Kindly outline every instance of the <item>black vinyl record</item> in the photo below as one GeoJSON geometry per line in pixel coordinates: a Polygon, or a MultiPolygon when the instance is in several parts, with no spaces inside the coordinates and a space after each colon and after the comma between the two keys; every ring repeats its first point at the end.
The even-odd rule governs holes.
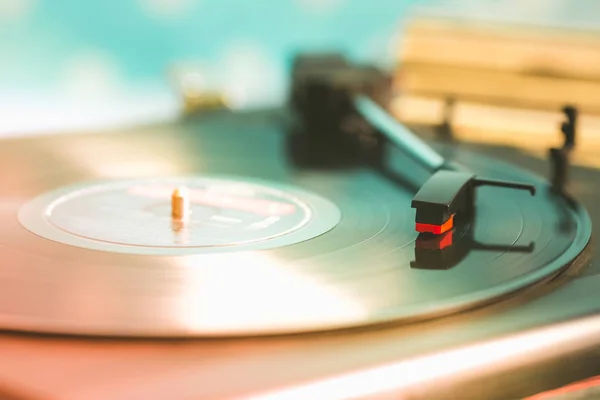
{"type": "Polygon", "coordinates": [[[2,186],[0,216],[0,327],[6,329],[73,334],[133,336],[225,336],[290,333],[356,327],[386,322],[409,321],[450,313],[492,301],[555,275],[576,258],[589,241],[591,226],[587,212],[574,201],[553,193],[543,178],[501,162],[455,148],[455,160],[479,176],[531,183],[537,188],[537,195],[489,187],[478,188],[477,217],[472,226],[456,228],[437,238],[420,237],[415,230],[415,213],[410,201],[426,175],[399,153],[388,152],[387,174],[367,165],[325,170],[300,168],[291,163],[287,151],[286,134],[270,114],[235,114],[223,113],[175,124],[114,133],[56,136],[6,141],[0,150],[2,186]],[[169,211],[172,189],[184,186],[191,192],[192,213],[186,225],[174,224],[169,211]]]}

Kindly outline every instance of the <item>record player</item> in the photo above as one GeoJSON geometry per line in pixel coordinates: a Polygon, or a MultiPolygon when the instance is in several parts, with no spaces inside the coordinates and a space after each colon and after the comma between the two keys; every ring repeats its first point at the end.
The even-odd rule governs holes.
{"type": "Polygon", "coordinates": [[[0,301],[0,394],[9,399],[75,399],[190,398],[315,399],[520,398],[597,374],[597,351],[600,335],[597,269],[590,236],[600,221],[597,170],[571,166],[577,144],[577,108],[564,108],[563,145],[549,150],[547,160],[535,159],[515,150],[446,140],[432,129],[404,126],[387,109],[393,91],[389,76],[370,66],[357,65],[336,54],[303,55],[295,59],[289,102],[283,109],[246,112],[230,112],[221,98],[208,99],[210,112],[190,113],[179,122],[117,132],[4,140],[0,149],[2,170],[0,301]]]}

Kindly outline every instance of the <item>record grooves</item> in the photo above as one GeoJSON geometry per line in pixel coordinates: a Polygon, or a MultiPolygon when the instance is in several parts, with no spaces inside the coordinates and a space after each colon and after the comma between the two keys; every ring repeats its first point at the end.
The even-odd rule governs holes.
{"type": "MultiPolygon", "coordinates": [[[[267,114],[223,114],[173,125],[111,135],[62,136],[5,142],[0,155],[15,173],[2,188],[0,251],[5,261],[0,267],[0,326],[5,329],[71,334],[131,336],[230,336],[305,332],[363,326],[384,322],[411,321],[477,306],[551,277],[566,267],[587,246],[592,226],[584,208],[552,192],[546,180],[509,165],[455,148],[455,159],[478,175],[493,179],[516,180],[535,185],[537,196],[490,187],[478,188],[477,217],[472,226],[455,228],[442,238],[420,239],[415,231],[415,210],[410,207],[415,188],[405,187],[367,166],[322,170],[305,169],[292,164],[286,153],[286,132],[267,114]],[[60,210],[62,237],[80,237],[67,243],[18,217],[24,213],[31,219],[53,223],[45,202],[57,191],[70,194],[69,185],[87,189],[99,181],[138,187],[137,193],[148,193],[144,182],[152,181],[169,190],[153,191],[151,200],[119,195],[93,196],[60,210]],[[200,183],[186,240],[173,233],[168,210],[170,191],[185,176],[200,183]],[[205,180],[216,177],[226,180],[207,189],[205,180]],[[297,219],[286,219],[304,206],[309,210],[297,219]],[[119,247],[110,246],[111,228],[119,247]],[[272,215],[264,216],[265,207],[275,207],[272,215]],[[46,174],[55,164],[61,173],[46,174]],[[227,205],[215,204],[226,198],[227,205]]],[[[393,155],[394,172],[418,175],[410,158],[393,155]]]]}

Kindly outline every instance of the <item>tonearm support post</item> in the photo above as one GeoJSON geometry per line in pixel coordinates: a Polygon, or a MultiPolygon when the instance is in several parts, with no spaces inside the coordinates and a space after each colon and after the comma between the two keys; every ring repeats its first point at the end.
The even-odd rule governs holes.
{"type": "Polygon", "coordinates": [[[551,148],[549,152],[551,168],[551,183],[554,190],[561,193],[565,191],[568,180],[568,174],[570,154],[575,145],[576,126],[578,113],[576,108],[572,106],[567,106],[562,109],[565,116],[565,120],[562,124],[561,128],[564,138],[564,142],[562,148],[551,148]]]}

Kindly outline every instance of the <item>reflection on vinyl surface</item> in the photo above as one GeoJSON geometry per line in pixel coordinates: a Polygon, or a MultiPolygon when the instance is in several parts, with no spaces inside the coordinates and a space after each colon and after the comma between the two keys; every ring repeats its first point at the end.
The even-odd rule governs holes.
{"type": "Polygon", "coordinates": [[[445,233],[440,235],[433,235],[425,233],[420,233],[415,242],[415,260],[410,263],[412,268],[443,270],[452,268],[459,264],[470,252],[474,250],[498,252],[520,252],[529,253],[533,252],[535,245],[534,241],[527,245],[514,245],[514,243],[504,244],[487,244],[481,243],[473,238],[474,227],[470,224],[460,226],[456,227],[445,233]]]}

